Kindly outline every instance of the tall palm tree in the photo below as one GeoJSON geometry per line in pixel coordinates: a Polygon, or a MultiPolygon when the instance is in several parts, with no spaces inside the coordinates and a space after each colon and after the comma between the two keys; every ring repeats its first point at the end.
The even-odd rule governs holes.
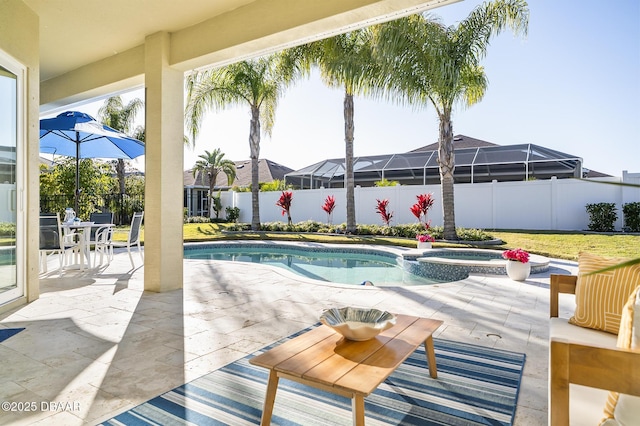
{"type": "Polygon", "coordinates": [[[347,223],[346,232],[351,233],[356,231],[354,186],[355,186],[353,165],[354,161],[354,95],[364,95],[377,93],[376,88],[380,86],[381,73],[377,63],[372,59],[371,32],[367,29],[361,29],[308,44],[306,48],[307,54],[318,67],[323,80],[329,87],[344,88],[343,110],[345,131],[345,180],[347,223]]]}
{"type": "Polygon", "coordinates": [[[224,158],[225,154],[217,147],[213,152],[205,151],[205,153],[198,156],[200,159],[195,164],[193,171],[194,178],[198,172],[204,173],[208,176],[209,186],[208,202],[209,204],[209,217],[212,217],[213,211],[213,195],[214,189],[219,173],[224,173],[227,178],[228,185],[231,185],[235,179],[236,175],[235,163],[233,161],[224,158]]]}
{"type": "MultiPolygon", "coordinates": [[[[144,141],[144,128],[140,126],[134,129],[132,128],[137,114],[140,110],[144,108],[144,102],[138,98],[133,99],[125,106],[120,96],[115,96],[107,99],[98,112],[98,120],[104,124],[142,141],[144,141]]],[[[125,194],[125,164],[123,159],[118,159],[116,166],[116,174],[118,179],[120,194],[125,194]]]]}
{"type": "Polygon", "coordinates": [[[439,120],[438,159],[441,184],[445,239],[457,239],[454,210],[454,169],[452,112],[456,104],[471,106],[481,100],[488,86],[487,77],[480,62],[486,55],[490,39],[508,27],[517,35],[525,35],[528,28],[529,9],[525,0],[498,0],[477,6],[467,18],[455,26],[445,26],[437,18],[423,15],[414,15],[374,27],[375,51],[384,64],[389,78],[388,83],[401,95],[404,102],[421,107],[431,103],[436,110],[439,120]]]}
{"type": "Polygon", "coordinates": [[[261,129],[263,122],[265,133],[270,136],[274,123],[277,104],[285,89],[298,76],[294,64],[284,60],[282,54],[274,54],[264,57],[243,61],[219,68],[195,73],[187,77],[187,102],[185,116],[187,126],[194,142],[205,114],[210,109],[219,110],[236,106],[248,106],[250,111],[250,124],[249,137],[252,184],[252,218],[251,225],[253,230],[260,230],[259,201],[259,183],[258,164],[260,151],[261,129]]]}

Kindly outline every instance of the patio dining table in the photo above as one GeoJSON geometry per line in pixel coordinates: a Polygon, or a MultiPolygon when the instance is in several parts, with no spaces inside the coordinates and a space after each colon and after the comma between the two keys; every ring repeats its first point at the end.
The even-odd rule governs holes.
{"type": "Polygon", "coordinates": [[[80,237],[79,244],[80,252],[84,255],[80,257],[79,264],[73,267],[79,267],[80,271],[84,269],[84,261],[86,257],[86,263],[88,268],[91,269],[91,258],[90,254],[91,244],[90,237],[92,228],[112,227],[116,224],[110,224],[90,222],[76,222],[72,223],[63,223],[62,226],[65,231],[65,233],[73,231],[79,231],[78,233],[80,237]]]}

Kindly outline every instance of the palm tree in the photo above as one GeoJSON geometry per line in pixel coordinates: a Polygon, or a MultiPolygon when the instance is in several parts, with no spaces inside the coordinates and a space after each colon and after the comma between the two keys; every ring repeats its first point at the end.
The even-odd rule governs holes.
{"type": "Polygon", "coordinates": [[[455,26],[445,26],[437,19],[430,16],[414,15],[377,26],[374,30],[376,52],[385,65],[389,79],[387,83],[401,95],[401,100],[406,103],[421,107],[431,103],[436,110],[439,120],[439,144],[438,157],[442,196],[444,227],[444,239],[457,240],[454,209],[454,169],[452,111],[457,103],[470,106],[481,100],[488,86],[487,78],[480,62],[486,54],[490,39],[508,27],[517,35],[527,33],[529,12],[525,0],[497,0],[477,6],[467,18],[455,26]]]}
{"type": "MultiPolygon", "coordinates": [[[[139,140],[144,141],[144,127],[139,126],[134,129],[132,129],[137,114],[144,106],[144,102],[138,98],[133,99],[125,106],[120,96],[115,96],[107,99],[98,112],[98,120],[108,126],[134,137],[139,140]]],[[[118,179],[120,194],[125,194],[125,164],[123,159],[118,159],[116,166],[116,174],[118,179]]]]}
{"type": "Polygon", "coordinates": [[[231,185],[235,179],[236,175],[235,163],[232,161],[224,158],[225,154],[217,147],[213,152],[205,151],[205,154],[199,155],[200,160],[197,161],[193,169],[193,176],[195,177],[198,172],[206,173],[209,181],[209,192],[208,196],[209,208],[209,217],[212,217],[213,211],[213,194],[218,174],[222,172],[226,175],[228,184],[231,185]]]}
{"type": "Polygon", "coordinates": [[[354,158],[354,95],[364,95],[377,92],[375,88],[379,87],[380,71],[372,56],[371,43],[371,32],[367,29],[361,29],[311,43],[306,46],[307,54],[320,70],[323,81],[330,87],[344,88],[344,95],[343,108],[345,131],[345,180],[347,221],[346,232],[351,233],[356,231],[354,185],[354,172],[353,168],[354,158]]]}
{"type": "Polygon", "coordinates": [[[253,230],[260,230],[259,203],[259,182],[258,165],[260,150],[261,126],[264,122],[264,132],[270,136],[274,123],[277,104],[285,89],[298,75],[293,63],[282,60],[284,55],[274,54],[264,57],[243,61],[219,68],[195,73],[187,77],[187,102],[185,115],[188,129],[194,142],[205,114],[209,108],[216,110],[243,105],[248,106],[250,111],[250,125],[249,138],[252,180],[252,218],[251,225],[253,230]]]}

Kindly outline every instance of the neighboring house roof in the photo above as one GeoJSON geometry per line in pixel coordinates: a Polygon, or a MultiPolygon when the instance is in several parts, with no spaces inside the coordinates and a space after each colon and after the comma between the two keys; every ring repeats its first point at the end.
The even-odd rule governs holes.
{"type": "MultiPolygon", "coordinates": [[[[485,147],[500,146],[493,143],[463,135],[455,135],[453,138],[453,143],[454,149],[455,149],[485,147]]],[[[410,151],[408,152],[412,153],[416,152],[437,151],[438,149],[438,142],[436,142],[410,151]]]]}
{"type": "MultiPolygon", "coordinates": [[[[242,187],[251,185],[251,160],[235,161],[236,169],[236,178],[232,185],[228,185],[226,175],[220,174],[217,179],[216,188],[228,188],[231,186],[237,186],[242,187]]],[[[270,182],[277,179],[283,180],[286,173],[293,172],[293,169],[274,162],[267,159],[260,159],[258,163],[259,175],[259,182],[270,182]]],[[[197,172],[195,178],[193,174],[193,169],[184,171],[184,185],[188,187],[200,187],[209,188],[208,178],[205,173],[197,172]]]]}

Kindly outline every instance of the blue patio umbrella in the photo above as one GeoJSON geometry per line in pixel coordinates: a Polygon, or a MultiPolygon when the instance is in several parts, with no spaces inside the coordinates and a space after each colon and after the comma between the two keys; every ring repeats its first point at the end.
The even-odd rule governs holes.
{"type": "Polygon", "coordinates": [[[144,143],[121,132],[100,123],[88,114],[75,111],[67,111],[53,118],[40,120],[40,152],[45,153],[75,157],[76,163],[75,198],[75,211],[79,214],[79,159],[84,158],[98,158],[133,159],[145,153],[144,143]]]}

